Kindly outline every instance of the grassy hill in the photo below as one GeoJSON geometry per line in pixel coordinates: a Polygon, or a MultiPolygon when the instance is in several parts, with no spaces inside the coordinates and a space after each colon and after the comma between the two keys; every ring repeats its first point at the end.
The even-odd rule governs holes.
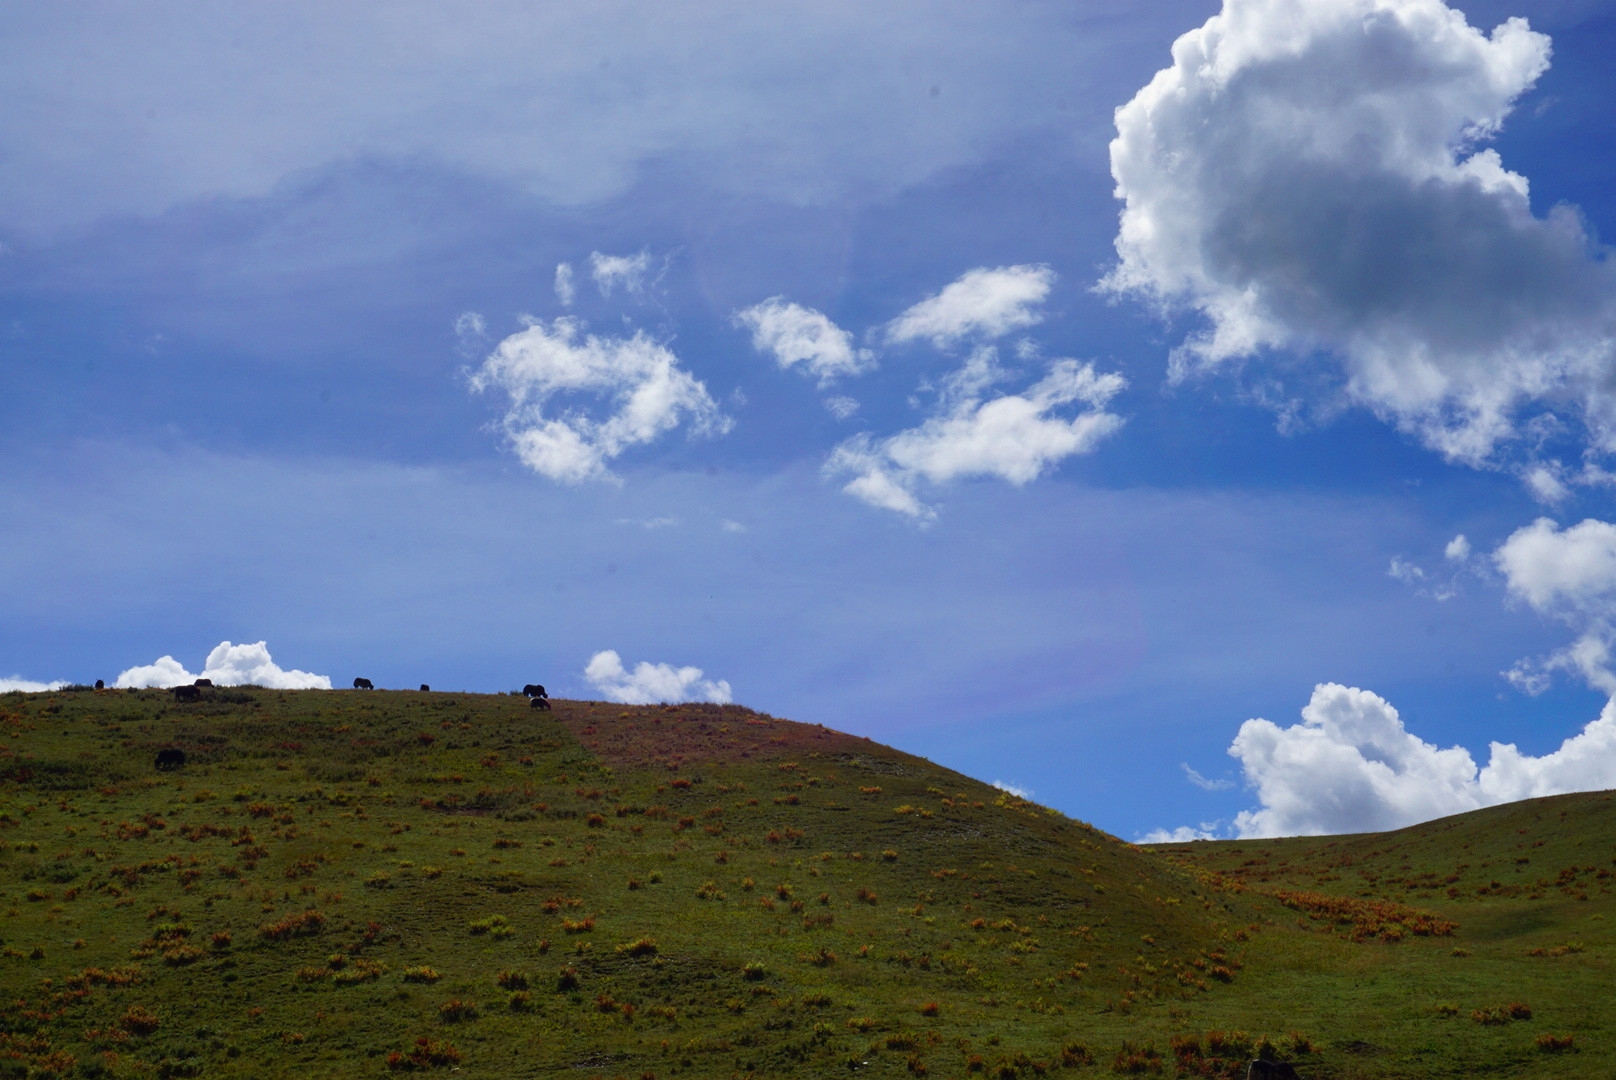
{"type": "Polygon", "coordinates": [[[387,1076],[419,1071],[495,1077],[831,1076],[1231,1075],[1254,1052],[1296,1061],[1303,1076],[1610,1075],[1609,885],[1616,830],[1608,795],[1539,800],[1381,836],[1137,848],[1064,816],[869,740],[726,706],[634,707],[558,700],[547,714],[510,695],[218,689],[187,705],[160,691],[0,695],[0,1077],[387,1076]],[[183,769],[154,769],[158,750],[184,749],[183,769]]]}

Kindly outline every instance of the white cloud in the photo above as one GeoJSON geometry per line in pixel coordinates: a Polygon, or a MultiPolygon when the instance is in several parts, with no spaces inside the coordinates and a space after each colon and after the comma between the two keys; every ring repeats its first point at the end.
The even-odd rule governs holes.
{"type": "Polygon", "coordinates": [[[1462,563],[1468,560],[1471,553],[1471,546],[1464,534],[1458,534],[1444,547],[1444,556],[1447,560],[1462,563]]]}
{"type": "MultiPolygon", "coordinates": [[[[1175,42],[1172,63],[1117,112],[1111,160],[1117,196],[1125,201],[1116,247],[1120,260],[1101,288],[1195,308],[1211,323],[1172,354],[1174,377],[1288,349],[1297,369],[1332,353],[1341,365],[1345,393],[1453,460],[1480,464],[1513,435],[1521,408],[1572,406],[1601,448],[1616,449],[1616,409],[1605,386],[1616,346],[1616,264],[1600,258],[1576,211],[1563,206],[1534,218],[1524,177],[1505,170],[1496,152],[1475,145],[1491,136],[1548,65],[1549,40],[1513,18],[1485,36],[1439,0],[1225,0],[1222,12],[1175,42]]],[[[1302,373],[1304,384],[1335,376],[1333,367],[1302,373]]]]}
{"type": "Polygon", "coordinates": [[[1544,504],[1555,505],[1565,501],[1570,495],[1570,490],[1555,463],[1539,463],[1531,466],[1524,470],[1521,478],[1533,496],[1544,504]]]}
{"type": "Polygon", "coordinates": [[[1612,672],[1611,653],[1616,640],[1616,526],[1592,518],[1562,530],[1549,518],[1540,518],[1512,534],[1493,554],[1494,565],[1503,574],[1508,592],[1537,611],[1568,624],[1579,635],[1572,644],[1540,660],[1522,660],[1504,674],[1511,683],[1533,695],[1547,689],[1554,671],[1572,671],[1606,694],[1616,694],[1616,673],[1612,672]]]}
{"type": "Polygon", "coordinates": [[[703,383],[681,368],[674,353],[638,330],[631,338],[584,336],[580,321],[564,316],[547,325],[542,320],[526,319],[527,328],[504,339],[470,378],[474,391],[496,387],[508,393],[511,402],[502,425],[523,464],[550,479],[573,484],[596,479],[615,479],[606,465],[631,447],[648,443],[687,420],[695,434],[724,433],[731,424],[718,410],[703,383]],[[576,407],[548,417],[544,408],[557,394],[588,394],[608,400],[616,409],[604,419],[593,418],[576,407]]]}
{"type": "Polygon", "coordinates": [[[721,530],[727,533],[743,533],[747,532],[746,526],[733,520],[725,519],[721,523],[721,530]]]}
{"type": "Polygon", "coordinates": [[[68,684],[64,681],[56,681],[43,683],[25,679],[17,675],[10,677],[0,677],[0,693],[15,691],[21,691],[27,693],[36,693],[56,690],[68,684]]]}
{"type": "Polygon", "coordinates": [[[235,645],[226,640],[214,648],[207,657],[200,676],[192,673],[171,656],[165,655],[150,665],[132,667],[120,673],[113,685],[120,688],[164,688],[192,683],[199,677],[210,679],[217,686],[254,685],[275,689],[332,689],[329,677],[298,670],[284,670],[274,663],[265,642],[235,645]]]}
{"type": "Polygon", "coordinates": [[[945,383],[942,410],[919,426],[878,441],[863,434],[845,442],[834,451],[823,469],[827,477],[853,476],[843,490],[872,505],[926,521],[935,515],[914,493],[921,480],[937,485],[963,477],[997,477],[1018,485],[1026,484],[1066,457],[1091,451],[1099,442],[1120,428],[1123,419],[1105,408],[1126,383],[1119,374],[1096,374],[1092,365],[1067,359],[1054,361],[1046,377],[1020,394],[984,399],[980,392],[1003,375],[991,360],[991,350],[978,350],[970,362],[945,383]],[[1068,419],[1055,410],[1079,402],[1084,409],[1068,419]]]}
{"type": "Polygon", "coordinates": [[[1480,770],[1464,747],[1439,748],[1408,732],[1395,708],[1374,693],[1336,684],[1320,684],[1302,713],[1302,723],[1283,729],[1263,718],[1243,723],[1228,753],[1240,760],[1248,783],[1256,790],[1261,807],[1238,814],[1233,827],[1242,838],[1387,830],[1491,805],[1554,794],[1616,788],[1616,702],[1608,703],[1597,717],[1555,751],[1538,757],[1523,754],[1512,744],[1492,743],[1489,764],[1480,770]]]}
{"type": "Polygon", "coordinates": [[[705,680],[701,669],[691,666],[677,668],[665,663],[653,664],[641,661],[630,673],[625,669],[618,653],[613,650],[605,650],[594,654],[583,672],[589,682],[609,700],[629,704],[647,704],[701,701],[728,703],[733,699],[730,684],[724,680],[705,680]]]}
{"type": "Polygon", "coordinates": [[[786,369],[802,361],[823,387],[839,377],[857,375],[875,367],[873,351],[855,348],[851,335],[819,311],[785,301],[783,297],[776,296],[733,314],[734,324],[752,329],[752,344],[756,350],[773,354],[780,368],[786,369]]]}
{"type": "Polygon", "coordinates": [[[991,786],[1021,799],[1029,800],[1033,798],[1034,793],[1031,789],[1025,788],[996,779],[992,782],[991,786]]]}
{"type": "Polygon", "coordinates": [[[562,262],[557,265],[554,276],[554,290],[558,299],[563,306],[569,307],[574,303],[576,292],[573,268],[569,262],[562,262]]]}
{"type": "Polygon", "coordinates": [[[1181,763],[1181,767],[1192,784],[1208,791],[1219,791],[1232,789],[1235,785],[1234,781],[1226,779],[1209,779],[1201,774],[1186,763],[1181,763]]]}
{"type": "Polygon", "coordinates": [[[1401,557],[1395,556],[1391,559],[1387,573],[1389,577],[1407,584],[1414,584],[1424,580],[1426,576],[1425,571],[1417,565],[1401,557]]]}
{"type": "Polygon", "coordinates": [[[889,342],[900,343],[925,338],[941,349],[969,336],[992,339],[1039,323],[1043,315],[1036,308],[1047,296],[1057,275],[1041,264],[971,269],[936,295],[914,305],[886,325],[885,337],[889,342]]]}
{"type": "Polygon", "coordinates": [[[1171,830],[1159,828],[1144,834],[1136,842],[1140,844],[1176,844],[1187,843],[1199,840],[1210,840],[1217,839],[1216,830],[1217,823],[1203,823],[1201,827],[1181,826],[1171,830]]]}
{"type": "Polygon", "coordinates": [[[611,256],[596,252],[590,254],[591,275],[603,297],[610,297],[614,290],[621,286],[627,294],[636,295],[643,292],[645,276],[650,267],[651,259],[649,252],[643,251],[633,256],[611,256]]]}
{"type": "Polygon", "coordinates": [[[839,420],[847,420],[859,411],[860,403],[854,398],[843,396],[833,396],[824,400],[825,407],[835,417],[839,420]]]}

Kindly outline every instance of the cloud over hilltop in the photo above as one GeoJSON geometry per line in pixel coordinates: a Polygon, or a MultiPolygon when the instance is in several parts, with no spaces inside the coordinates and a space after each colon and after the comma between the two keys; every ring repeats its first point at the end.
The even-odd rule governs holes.
{"type": "Polygon", "coordinates": [[[19,691],[26,693],[39,693],[58,689],[68,684],[60,680],[44,683],[25,679],[18,675],[8,677],[0,677],[0,693],[19,691]]]}
{"type": "Polygon", "coordinates": [[[1481,148],[1549,65],[1550,40],[1513,18],[1484,35],[1440,0],[1226,0],[1220,13],[1175,41],[1172,63],[1117,112],[1110,159],[1122,210],[1115,266],[1102,288],[1200,312],[1210,324],[1173,351],[1171,367],[1177,379],[1257,357],[1311,385],[1338,380],[1344,393],[1454,461],[1480,464],[1518,434],[1521,412],[1551,408],[1585,424],[1594,447],[1616,451],[1616,403],[1608,389],[1616,338],[1616,265],[1604,260],[1575,209],[1563,206],[1534,217],[1525,177],[1506,169],[1496,150],[1481,148]]]}
{"type": "Polygon", "coordinates": [[[1247,782],[1256,792],[1262,806],[1236,815],[1233,828],[1241,838],[1387,830],[1491,805],[1548,795],[1616,787],[1616,702],[1608,703],[1597,717],[1553,752],[1540,756],[1523,755],[1514,744],[1491,743],[1489,764],[1480,769],[1464,747],[1439,748],[1408,731],[1396,709],[1376,693],[1328,682],[1318,686],[1302,712],[1302,723],[1283,728],[1263,718],[1244,722],[1228,752],[1242,764],[1247,782]]]}
{"type": "Polygon", "coordinates": [[[329,677],[304,671],[283,669],[274,663],[265,642],[234,644],[225,640],[210,652],[199,675],[190,672],[172,656],[164,655],[150,665],[132,667],[120,673],[113,685],[119,688],[164,688],[193,683],[198,677],[210,679],[217,686],[257,685],[273,689],[332,689],[329,677]]]}
{"type": "Polygon", "coordinates": [[[609,700],[627,704],[648,704],[702,701],[724,704],[732,700],[731,686],[726,680],[705,680],[701,669],[691,666],[676,668],[666,663],[639,662],[630,673],[615,650],[604,650],[593,655],[584,672],[586,679],[609,700]]]}

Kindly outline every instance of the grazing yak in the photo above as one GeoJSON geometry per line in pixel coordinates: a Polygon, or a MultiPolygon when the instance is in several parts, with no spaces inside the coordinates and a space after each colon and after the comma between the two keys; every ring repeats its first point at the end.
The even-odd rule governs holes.
{"type": "Polygon", "coordinates": [[[539,684],[527,684],[523,689],[523,694],[530,698],[547,698],[547,694],[545,688],[539,684]]]}
{"type": "Polygon", "coordinates": [[[357,690],[373,690],[375,685],[367,678],[360,677],[353,680],[353,688],[357,690]]]}
{"type": "Polygon", "coordinates": [[[197,678],[193,685],[197,687],[201,687],[212,688],[214,685],[211,679],[207,678],[197,678]]]}
{"type": "Polygon", "coordinates": [[[430,687],[427,683],[420,684],[420,692],[430,692],[430,687]]]}
{"type": "Polygon", "coordinates": [[[186,765],[186,756],[184,751],[176,748],[166,748],[158,751],[155,760],[155,768],[163,770],[177,768],[186,765]]]}
{"type": "Polygon", "coordinates": [[[540,696],[533,696],[530,701],[530,708],[545,710],[550,710],[551,706],[547,698],[540,696]]]}
{"type": "Polygon", "coordinates": [[[182,685],[171,688],[176,702],[196,702],[201,700],[201,689],[194,685],[182,685]]]}
{"type": "Polygon", "coordinates": [[[1246,1073],[1247,1080],[1299,1080],[1298,1074],[1290,1063],[1253,1059],[1249,1064],[1246,1073]]]}
{"type": "Polygon", "coordinates": [[[93,687],[97,690],[105,690],[104,680],[97,679],[93,687]]]}

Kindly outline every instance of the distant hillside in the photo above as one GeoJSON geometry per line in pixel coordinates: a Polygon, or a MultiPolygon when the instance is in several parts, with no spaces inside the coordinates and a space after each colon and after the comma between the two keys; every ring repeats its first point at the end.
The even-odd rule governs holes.
{"type": "Polygon", "coordinates": [[[1303,1076],[1580,1075],[1610,1071],[1608,884],[1613,850],[1607,796],[1523,804],[1387,836],[1142,849],[926,761],[850,735],[725,706],[634,707],[558,700],[548,713],[505,695],[220,689],[183,704],[161,691],[0,694],[0,1076],[378,1076],[439,1069],[474,1076],[1036,1076],[1055,1070],[1235,1076],[1253,1052],[1294,1060],[1303,1076]],[[184,751],[183,768],[154,767],[163,749],[184,751]]]}

